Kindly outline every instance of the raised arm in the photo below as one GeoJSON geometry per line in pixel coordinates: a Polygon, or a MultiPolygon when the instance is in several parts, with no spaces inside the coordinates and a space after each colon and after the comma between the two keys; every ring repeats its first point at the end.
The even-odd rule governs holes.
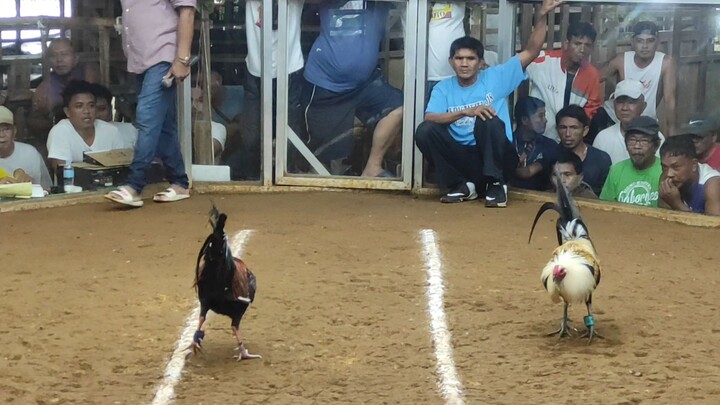
{"type": "Polygon", "coordinates": [[[675,133],[676,115],[676,96],[677,74],[677,69],[676,64],[673,58],[669,56],[665,56],[662,69],[663,75],[663,97],[665,104],[665,118],[666,130],[669,135],[673,135],[675,133]]]}
{"type": "Polygon", "coordinates": [[[605,82],[609,79],[614,79],[614,82],[618,82],[623,79],[622,74],[623,62],[624,54],[621,53],[608,62],[605,66],[602,67],[601,72],[600,83],[605,82]]]}
{"type": "Polygon", "coordinates": [[[565,1],[566,0],[543,0],[540,15],[533,28],[533,31],[527,44],[524,50],[519,53],[521,64],[524,69],[537,58],[542,48],[545,39],[547,26],[547,14],[565,1]]]}

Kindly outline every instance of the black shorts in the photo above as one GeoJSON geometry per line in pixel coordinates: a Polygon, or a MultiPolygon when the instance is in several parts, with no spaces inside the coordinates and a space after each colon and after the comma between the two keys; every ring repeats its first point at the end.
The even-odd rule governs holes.
{"type": "Polygon", "coordinates": [[[402,91],[390,85],[378,69],[373,74],[368,81],[354,90],[344,93],[338,93],[307,83],[303,96],[304,102],[306,123],[309,137],[309,147],[321,162],[326,162],[347,157],[351,154],[354,144],[354,118],[356,117],[366,126],[373,127],[383,118],[392,111],[403,105],[403,96],[402,91]]]}

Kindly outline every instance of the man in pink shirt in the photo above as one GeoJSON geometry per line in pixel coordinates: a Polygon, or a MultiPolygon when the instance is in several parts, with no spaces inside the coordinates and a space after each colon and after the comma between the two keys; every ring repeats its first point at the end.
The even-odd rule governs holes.
{"type": "Polygon", "coordinates": [[[129,72],[138,74],[138,102],[136,114],[136,126],[138,130],[138,139],[126,184],[104,196],[117,203],[135,207],[144,205],[140,195],[147,182],[146,175],[151,163],[156,156],[162,160],[170,187],[154,196],[153,200],[157,202],[171,202],[189,198],[189,183],[180,149],[176,118],[176,83],[185,79],[190,73],[190,52],[193,35],[196,0],[121,0],[123,11],[123,47],[128,61],[127,66],[129,72]],[[167,78],[175,79],[170,87],[165,87],[162,81],[167,78]]]}

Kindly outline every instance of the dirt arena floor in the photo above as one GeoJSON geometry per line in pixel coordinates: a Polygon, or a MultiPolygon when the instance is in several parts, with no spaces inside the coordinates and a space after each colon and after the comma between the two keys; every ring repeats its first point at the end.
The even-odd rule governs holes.
{"type": "MultiPolygon", "coordinates": [[[[244,248],[244,258],[258,278],[257,300],[240,325],[248,348],[265,356],[262,360],[236,362],[231,358],[234,345],[227,318],[211,317],[203,355],[190,359],[176,388],[176,404],[266,403],[271,404],[441,404],[427,312],[425,263],[418,231],[432,228],[437,235],[445,273],[445,305],[458,375],[468,404],[717,404],[720,397],[719,231],[691,227],[643,217],[585,209],[583,213],[603,263],[603,279],[594,297],[598,331],[607,338],[588,345],[581,338],[558,339],[544,334],[558,327],[563,308],[552,304],[542,288],[538,277],[554,246],[553,216],[544,218],[530,246],[526,236],[539,203],[512,201],[506,210],[488,210],[479,203],[441,205],[436,198],[350,192],[228,195],[211,197],[229,215],[228,230],[255,229],[244,248]]],[[[191,285],[196,254],[208,231],[209,195],[198,195],[187,201],[168,205],[147,204],[140,210],[124,211],[97,204],[0,214],[0,306],[4,323],[0,331],[0,403],[15,404],[150,404],[186,319],[197,303],[191,285]]],[[[582,326],[583,306],[571,311],[574,326],[582,326]]]]}

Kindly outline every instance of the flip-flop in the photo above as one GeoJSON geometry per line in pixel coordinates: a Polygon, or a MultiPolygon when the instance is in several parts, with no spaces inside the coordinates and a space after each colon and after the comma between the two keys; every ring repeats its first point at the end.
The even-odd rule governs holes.
{"type": "Polygon", "coordinates": [[[173,202],[182,200],[190,197],[190,193],[178,193],[174,188],[170,187],[165,190],[161,192],[156,193],[153,198],[154,202],[173,202]]]}
{"type": "Polygon", "coordinates": [[[103,196],[106,198],[116,203],[128,206],[135,207],[139,207],[143,206],[143,200],[139,196],[135,197],[128,191],[126,187],[122,186],[115,190],[114,190],[103,196]]]}

